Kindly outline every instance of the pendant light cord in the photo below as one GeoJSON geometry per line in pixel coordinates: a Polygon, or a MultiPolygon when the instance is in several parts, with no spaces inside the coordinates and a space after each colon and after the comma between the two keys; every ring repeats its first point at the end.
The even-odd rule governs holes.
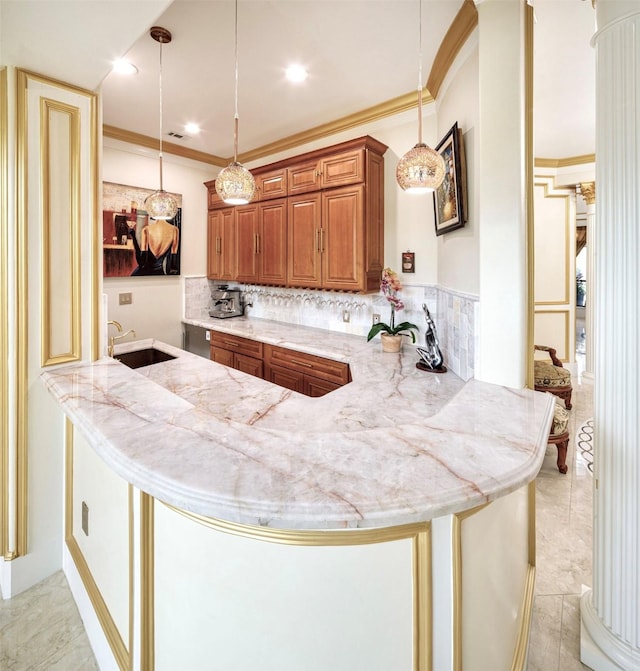
{"type": "Polygon", "coordinates": [[[234,163],[237,163],[238,143],[238,129],[239,125],[238,104],[238,0],[235,0],[235,103],[234,126],[234,163]]]}
{"type": "Polygon", "coordinates": [[[159,116],[159,165],[160,187],[160,191],[163,191],[163,169],[162,165],[163,157],[163,107],[162,84],[162,40],[159,41],[160,45],[159,68],[160,72],[159,77],[159,101],[160,105],[159,116]]]}
{"type": "Polygon", "coordinates": [[[418,80],[418,140],[419,144],[422,144],[422,0],[419,0],[419,57],[418,80]]]}

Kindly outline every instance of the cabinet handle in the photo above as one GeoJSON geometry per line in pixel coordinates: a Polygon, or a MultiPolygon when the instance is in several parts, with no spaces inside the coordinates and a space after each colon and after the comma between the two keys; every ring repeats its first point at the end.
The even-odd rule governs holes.
{"type": "Polygon", "coordinates": [[[216,237],[216,254],[221,254],[221,239],[220,237],[216,237]]]}
{"type": "Polygon", "coordinates": [[[255,247],[255,254],[260,254],[260,238],[259,234],[255,233],[255,239],[254,243],[255,247]]]}
{"type": "Polygon", "coordinates": [[[321,254],[321,246],[320,239],[321,231],[318,229],[316,229],[316,251],[321,254]]]}
{"type": "Polygon", "coordinates": [[[324,231],[322,228],[320,231],[320,252],[323,253],[324,253],[324,231]]]}
{"type": "Polygon", "coordinates": [[[309,368],[313,368],[313,365],[309,363],[294,359],[290,359],[291,363],[309,368]]]}

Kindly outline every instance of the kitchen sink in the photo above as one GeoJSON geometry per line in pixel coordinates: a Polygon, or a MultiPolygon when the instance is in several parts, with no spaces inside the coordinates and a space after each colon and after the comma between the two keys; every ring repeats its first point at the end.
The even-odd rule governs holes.
{"type": "Polygon", "coordinates": [[[134,369],[150,365],[175,359],[176,357],[160,350],[153,348],[148,348],[139,350],[121,353],[114,356],[115,359],[121,362],[130,368],[134,369]]]}

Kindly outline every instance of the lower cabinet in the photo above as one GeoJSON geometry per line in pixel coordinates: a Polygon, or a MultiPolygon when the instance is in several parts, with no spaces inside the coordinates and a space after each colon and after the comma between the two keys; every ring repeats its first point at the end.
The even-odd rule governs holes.
{"type": "Polygon", "coordinates": [[[263,377],[263,344],[257,341],[223,333],[211,331],[211,360],[261,378],[263,377]]]}
{"type": "Polygon", "coordinates": [[[274,383],[312,397],[318,397],[330,392],[346,384],[351,381],[350,370],[348,364],[280,347],[264,344],[264,378],[274,383]]]}
{"type": "Polygon", "coordinates": [[[313,397],[322,396],[352,381],[348,364],[288,349],[233,335],[225,334],[211,330],[211,338],[210,359],[216,362],[264,379],[279,386],[313,397]]]}

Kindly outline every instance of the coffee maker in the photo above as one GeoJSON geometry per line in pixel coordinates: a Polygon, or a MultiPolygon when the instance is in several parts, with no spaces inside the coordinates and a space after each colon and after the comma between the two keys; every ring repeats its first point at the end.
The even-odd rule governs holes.
{"type": "Polygon", "coordinates": [[[216,290],[212,291],[212,305],[209,313],[210,317],[217,318],[227,318],[243,315],[244,308],[241,290],[238,288],[228,288],[228,285],[219,285],[216,290]]]}

